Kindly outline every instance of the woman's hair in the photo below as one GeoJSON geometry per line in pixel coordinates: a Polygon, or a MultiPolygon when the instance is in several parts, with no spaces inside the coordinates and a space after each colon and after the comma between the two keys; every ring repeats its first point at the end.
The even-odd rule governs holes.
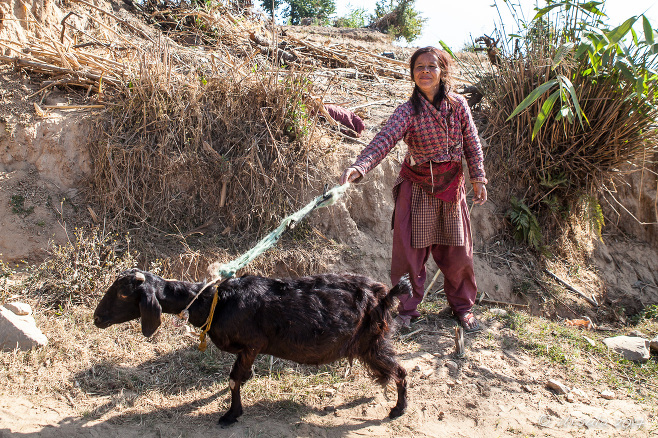
{"type": "MultiPolygon", "coordinates": [[[[438,109],[443,99],[447,97],[452,88],[453,61],[448,53],[431,46],[417,49],[410,58],[410,72],[411,78],[415,83],[414,76],[414,70],[415,64],[419,56],[425,53],[432,53],[438,58],[438,65],[441,71],[439,90],[432,103],[438,109]]],[[[421,95],[422,93],[417,84],[415,86],[410,100],[412,104],[414,114],[419,114],[422,108],[421,95]]]]}

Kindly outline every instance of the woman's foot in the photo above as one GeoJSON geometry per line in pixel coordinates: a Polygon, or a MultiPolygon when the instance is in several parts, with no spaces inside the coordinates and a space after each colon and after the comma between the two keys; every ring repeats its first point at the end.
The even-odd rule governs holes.
{"type": "Polygon", "coordinates": [[[475,316],[472,311],[471,311],[456,315],[456,317],[460,324],[463,328],[466,333],[472,333],[477,332],[483,330],[481,325],[475,316]]]}
{"type": "Polygon", "coordinates": [[[398,328],[403,329],[409,329],[411,326],[411,317],[406,315],[397,315],[394,319],[395,322],[398,328]]]}
{"type": "Polygon", "coordinates": [[[394,319],[395,322],[398,328],[403,329],[411,329],[411,324],[419,320],[421,316],[400,315],[399,313],[394,319]]]}

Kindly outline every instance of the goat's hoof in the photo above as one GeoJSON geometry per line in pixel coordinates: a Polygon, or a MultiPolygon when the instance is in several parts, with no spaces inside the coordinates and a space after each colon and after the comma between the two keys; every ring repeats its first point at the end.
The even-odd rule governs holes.
{"type": "Polygon", "coordinates": [[[221,427],[222,428],[226,428],[236,423],[237,422],[237,418],[233,416],[225,415],[219,419],[218,423],[221,427]]]}
{"type": "Polygon", "coordinates": [[[404,414],[406,407],[401,407],[395,406],[397,407],[392,408],[389,414],[389,418],[392,419],[397,418],[404,414]]]}

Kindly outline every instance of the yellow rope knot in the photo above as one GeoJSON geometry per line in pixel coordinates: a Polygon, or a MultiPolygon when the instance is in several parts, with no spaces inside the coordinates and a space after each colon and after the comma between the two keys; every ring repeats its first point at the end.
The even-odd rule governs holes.
{"type": "Polygon", "coordinates": [[[201,326],[202,330],[199,335],[200,343],[198,349],[203,352],[205,351],[207,347],[206,334],[209,330],[211,326],[214,314],[215,309],[218,301],[218,288],[215,288],[215,291],[209,315],[205,323],[201,326]]]}

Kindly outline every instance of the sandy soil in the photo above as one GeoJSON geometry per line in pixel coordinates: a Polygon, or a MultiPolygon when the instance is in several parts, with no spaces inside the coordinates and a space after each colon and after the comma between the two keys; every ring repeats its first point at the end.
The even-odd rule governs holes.
{"type": "MultiPolygon", "coordinates": [[[[317,437],[406,436],[425,437],[458,436],[650,436],[655,429],[656,404],[647,404],[618,391],[612,401],[602,398],[599,392],[607,388],[601,381],[604,371],[595,366],[583,367],[579,376],[567,376],[568,371],[558,365],[525,355],[515,344],[512,334],[502,321],[490,316],[486,333],[466,336],[467,354],[463,359],[454,357],[454,344],[451,335],[454,322],[432,315],[414,325],[412,334],[402,334],[396,341],[400,359],[409,372],[409,408],[404,416],[390,421],[386,415],[395,402],[395,390],[390,386],[385,391],[367,379],[359,365],[335,386],[313,386],[312,391],[324,395],[320,402],[303,402],[301,394],[292,393],[277,401],[268,400],[266,393],[244,400],[245,413],[235,425],[225,429],[216,425],[219,413],[226,409],[230,397],[227,388],[214,392],[202,389],[203,396],[180,403],[167,403],[167,407],[146,398],[146,409],[132,410],[126,400],[146,397],[121,388],[112,396],[99,396],[88,393],[82,398],[63,395],[57,398],[34,395],[4,395],[0,397],[0,437],[199,437],[212,435],[242,437],[317,437]],[[571,386],[580,388],[584,395],[571,402],[544,387],[550,377],[571,386]]],[[[266,381],[269,376],[256,374],[255,381],[266,381]]]]}

